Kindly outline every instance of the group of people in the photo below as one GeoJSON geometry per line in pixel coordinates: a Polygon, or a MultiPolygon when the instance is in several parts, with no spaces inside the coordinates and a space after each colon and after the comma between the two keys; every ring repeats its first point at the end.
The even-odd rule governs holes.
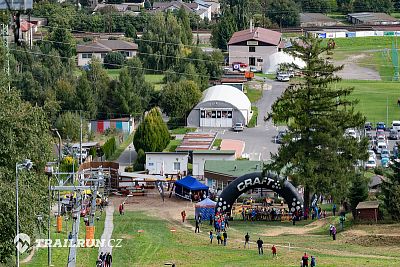
{"type": "Polygon", "coordinates": [[[270,221],[281,220],[282,216],[289,215],[289,211],[288,210],[283,208],[269,207],[270,206],[264,207],[259,207],[257,206],[253,208],[246,208],[248,209],[242,208],[242,209],[241,213],[243,221],[256,221],[265,220],[270,221]]]}
{"type": "Polygon", "coordinates": [[[217,233],[218,229],[220,231],[225,231],[227,227],[228,229],[229,227],[229,216],[228,214],[218,213],[214,216],[214,219],[212,215],[210,215],[210,225],[214,225],[214,228],[217,233]]]}
{"type": "Polygon", "coordinates": [[[306,252],[305,252],[303,256],[302,257],[301,263],[300,267],[315,267],[316,265],[316,258],[313,256],[309,257],[306,252]]]}
{"type": "MultiPolygon", "coordinates": [[[[263,255],[263,242],[260,237],[257,241],[256,240],[259,255],[263,255]]],[[[250,249],[250,237],[249,233],[246,233],[245,237],[244,248],[246,248],[246,244],[250,249]]],[[[271,248],[272,256],[272,257],[276,257],[277,255],[277,249],[274,244],[271,248]]]]}
{"type": "MultiPolygon", "coordinates": [[[[218,230],[220,229],[216,230],[216,236],[218,244],[220,244],[226,246],[228,237],[226,230],[221,231],[222,230],[218,230]]],[[[214,234],[212,230],[210,230],[209,235],[210,240],[210,244],[212,244],[214,236],[214,234]]]]}
{"type": "Polygon", "coordinates": [[[107,252],[105,253],[101,252],[97,261],[96,264],[97,267],[111,267],[112,265],[112,257],[111,253],[107,252]]]}

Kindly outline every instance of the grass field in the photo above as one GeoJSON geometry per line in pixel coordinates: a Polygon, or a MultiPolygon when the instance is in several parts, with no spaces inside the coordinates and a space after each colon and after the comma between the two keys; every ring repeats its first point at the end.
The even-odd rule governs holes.
{"type": "Polygon", "coordinates": [[[359,81],[347,80],[341,82],[338,86],[349,87],[355,87],[351,97],[359,100],[356,109],[364,114],[368,121],[375,123],[379,121],[382,121],[390,124],[394,120],[400,119],[400,107],[397,106],[397,100],[400,96],[400,82],[359,81]],[[388,119],[387,116],[387,107],[388,109],[388,119]]]}
{"type": "Polygon", "coordinates": [[[164,75],[162,74],[147,74],[146,73],[145,78],[146,81],[151,83],[154,84],[155,88],[156,91],[161,90],[163,85],[164,85],[163,81],[164,75]]]}
{"type": "MultiPolygon", "coordinates": [[[[77,248],[77,267],[93,266],[98,256],[99,248],[94,247],[90,248],[77,248]]],[[[52,255],[52,262],[53,266],[66,266],[68,261],[69,248],[65,248],[53,247],[51,251],[52,255]]],[[[25,266],[40,267],[47,266],[47,248],[39,248],[35,253],[31,261],[25,264],[21,264],[21,266],[25,266]]],[[[64,239],[68,239],[68,235],[71,230],[71,220],[66,223],[64,220],[63,225],[63,229],[61,233],[55,233],[55,227],[52,227],[52,231],[51,236],[53,240],[59,238],[64,242],[64,239]]],[[[99,212],[96,216],[100,216],[100,219],[97,223],[95,220],[95,239],[100,239],[104,229],[104,225],[105,213],[103,213],[101,217],[99,212]]],[[[79,236],[79,238],[85,238],[85,225],[83,219],[81,217],[79,236]]],[[[52,225],[56,224],[55,223],[54,216],[53,218],[52,225]]],[[[47,238],[43,236],[42,238],[47,238]]]]}
{"type": "Polygon", "coordinates": [[[248,127],[251,128],[255,127],[257,125],[258,109],[256,106],[252,106],[251,108],[253,113],[252,117],[248,124],[248,127]]]}
{"type": "Polygon", "coordinates": [[[117,148],[113,154],[108,160],[111,161],[118,159],[119,157],[126,148],[132,143],[134,135],[134,133],[132,133],[126,138],[125,139],[117,148]]]}
{"type": "MultiPolygon", "coordinates": [[[[216,244],[216,238],[211,245],[208,238],[209,227],[207,222],[203,222],[201,234],[194,234],[193,230],[174,221],[167,221],[152,217],[143,212],[127,212],[125,216],[115,216],[113,238],[122,238],[121,248],[113,250],[114,266],[162,266],[166,263],[172,262],[179,266],[298,266],[302,254],[306,251],[317,258],[317,266],[399,266],[400,262],[398,255],[400,251],[400,246],[364,246],[350,243],[346,236],[346,232],[338,234],[338,240],[334,241],[326,234],[311,234],[303,235],[285,234],[274,236],[261,236],[277,229],[293,229],[292,223],[264,222],[256,222],[252,223],[239,221],[233,221],[228,231],[228,241],[226,247],[216,244]],[[252,243],[260,236],[264,242],[264,255],[259,257],[254,242],[250,249],[244,249],[242,241],[246,232],[249,232],[252,243]],[[278,247],[278,259],[272,259],[270,249],[273,243],[278,247]],[[171,233],[171,229],[177,230],[171,233]]],[[[304,223],[294,228],[305,228],[304,223]]]]}
{"type": "Polygon", "coordinates": [[[172,139],[174,140],[170,140],[169,144],[167,146],[164,150],[164,152],[175,152],[175,150],[182,142],[182,140],[180,139],[172,139]]]}
{"type": "Polygon", "coordinates": [[[118,79],[120,71],[122,70],[120,69],[104,69],[107,71],[108,75],[111,79],[118,79]]]}
{"type": "Polygon", "coordinates": [[[251,103],[256,103],[260,98],[261,100],[262,94],[262,90],[254,89],[247,88],[246,93],[246,94],[249,99],[251,103]]]}

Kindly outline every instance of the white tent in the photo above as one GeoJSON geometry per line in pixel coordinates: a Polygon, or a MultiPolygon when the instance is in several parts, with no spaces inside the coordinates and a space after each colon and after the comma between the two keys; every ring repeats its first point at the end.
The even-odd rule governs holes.
{"type": "Polygon", "coordinates": [[[298,58],[295,58],[287,53],[283,52],[277,52],[271,55],[270,55],[266,62],[264,63],[263,68],[263,73],[276,73],[279,68],[280,64],[296,64],[299,68],[303,68],[306,66],[305,65],[304,61],[298,58]]]}

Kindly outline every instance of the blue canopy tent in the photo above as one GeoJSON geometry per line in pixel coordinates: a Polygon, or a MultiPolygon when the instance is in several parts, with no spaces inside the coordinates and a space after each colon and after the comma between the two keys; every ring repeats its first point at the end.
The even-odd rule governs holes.
{"type": "Polygon", "coordinates": [[[175,195],[190,200],[196,200],[195,196],[208,195],[208,191],[209,187],[203,184],[193,177],[191,176],[186,176],[186,177],[182,179],[175,182],[175,195]]]}
{"type": "Polygon", "coordinates": [[[198,202],[195,206],[195,218],[197,218],[201,213],[201,220],[209,220],[211,215],[213,217],[214,217],[216,202],[215,202],[211,200],[208,197],[203,200],[204,201],[198,202]]]}

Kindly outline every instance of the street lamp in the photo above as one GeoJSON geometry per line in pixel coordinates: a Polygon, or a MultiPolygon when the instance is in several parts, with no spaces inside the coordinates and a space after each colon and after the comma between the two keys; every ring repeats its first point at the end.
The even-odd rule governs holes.
{"type": "Polygon", "coordinates": [[[131,145],[129,145],[129,165],[132,165],[131,156],[131,145]]]}
{"type": "MultiPolygon", "coordinates": [[[[48,237],[47,235],[48,240],[50,240],[51,234],[50,235],[51,223],[51,196],[50,192],[51,188],[51,177],[53,174],[53,168],[52,163],[48,163],[45,167],[45,173],[48,177],[48,237]]],[[[48,242],[48,266],[51,266],[51,249],[50,242],[48,242]]]]}
{"type": "MultiPolygon", "coordinates": [[[[22,170],[24,169],[28,171],[32,168],[33,164],[30,159],[26,159],[21,163],[16,163],[16,236],[20,235],[19,234],[19,187],[18,183],[19,179],[18,174],[18,170],[22,170]]],[[[16,266],[18,267],[20,266],[19,261],[19,256],[18,245],[16,248],[16,266]]]]}

